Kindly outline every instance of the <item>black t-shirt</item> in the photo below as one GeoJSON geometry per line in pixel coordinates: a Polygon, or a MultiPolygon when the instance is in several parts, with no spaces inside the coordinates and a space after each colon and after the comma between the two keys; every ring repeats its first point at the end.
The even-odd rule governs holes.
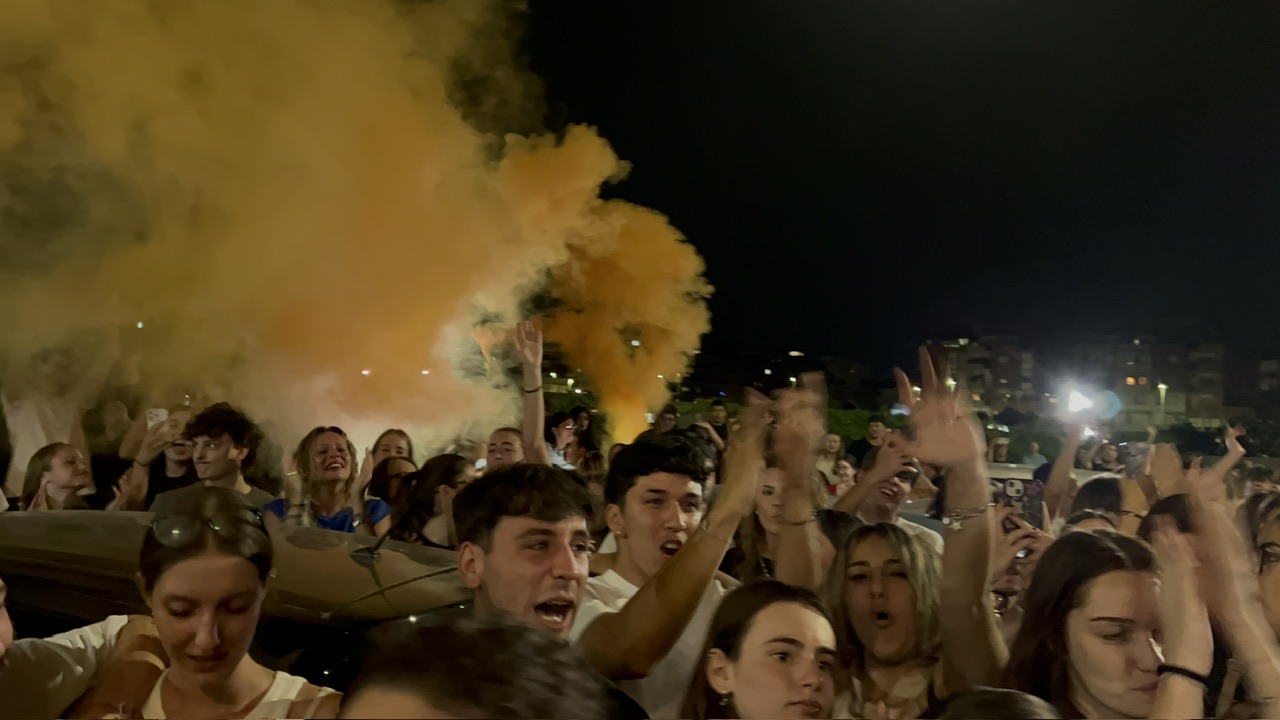
{"type": "Polygon", "coordinates": [[[868,467],[866,460],[868,456],[873,450],[878,449],[878,446],[873,445],[864,438],[855,441],[850,444],[847,449],[847,456],[852,459],[852,464],[856,467],[868,467]]]}
{"type": "Polygon", "coordinates": [[[166,473],[166,459],[162,456],[151,463],[148,469],[148,487],[145,507],[151,508],[157,496],[162,493],[183,488],[195,484],[199,479],[192,465],[187,465],[183,475],[176,477],[169,477],[166,473]]]}
{"type": "Polygon", "coordinates": [[[727,424],[717,425],[708,421],[708,425],[715,431],[722,441],[728,442],[730,432],[727,424]]]}

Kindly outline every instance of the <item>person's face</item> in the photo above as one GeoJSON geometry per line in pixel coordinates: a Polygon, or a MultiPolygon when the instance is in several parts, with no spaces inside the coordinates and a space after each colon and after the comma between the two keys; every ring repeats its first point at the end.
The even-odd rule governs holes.
{"type": "Polygon", "coordinates": [[[1034,441],[1030,443],[1029,450],[1029,455],[1037,455],[1040,451],[1040,446],[1034,441]]]}
{"type": "Polygon", "coordinates": [[[183,463],[192,461],[194,454],[193,442],[182,438],[178,438],[165,451],[166,458],[174,462],[183,463]]]}
{"type": "Polygon", "coordinates": [[[374,467],[389,457],[409,457],[409,444],[406,438],[397,433],[388,433],[379,441],[372,454],[372,460],[374,467]]]}
{"type": "Polygon", "coordinates": [[[582,411],[575,417],[575,427],[579,432],[587,430],[590,425],[591,416],[589,411],[582,411]]]}
{"type": "Polygon", "coordinates": [[[886,512],[896,512],[907,498],[911,488],[913,480],[909,480],[895,475],[879,482],[875,489],[867,498],[866,503],[886,512]]]}
{"type": "Polygon", "coordinates": [[[1280,536],[1280,517],[1273,515],[1263,524],[1258,536],[1258,542],[1260,561],[1259,586],[1264,614],[1273,632],[1280,638],[1280,563],[1274,562],[1273,559],[1280,559],[1280,536]]]}
{"type": "Polygon", "coordinates": [[[513,432],[500,430],[494,432],[491,436],[488,444],[486,469],[490,470],[515,464],[523,461],[524,455],[520,437],[513,432]]]}
{"type": "Polygon", "coordinates": [[[707,681],[718,694],[731,694],[736,718],[828,718],[832,716],[834,700],[835,634],[829,621],[811,608],[792,602],[777,602],[762,609],[756,614],[742,639],[737,660],[729,659],[722,650],[712,650],[706,662],[707,681]]]}
{"type": "Polygon", "coordinates": [[[343,704],[339,718],[384,718],[388,720],[458,720],[458,716],[438,708],[425,698],[422,693],[388,687],[368,687],[347,699],[343,704]]]}
{"type": "Polygon", "coordinates": [[[824,438],[823,442],[824,451],[828,453],[835,453],[839,451],[840,447],[840,439],[838,435],[832,434],[827,434],[824,438]]]}
{"type": "Polygon", "coordinates": [[[1117,461],[1118,457],[1118,448],[1114,445],[1108,444],[1103,446],[1100,452],[1100,456],[1103,461],[1107,463],[1113,463],[1117,461]]]}
{"type": "Polygon", "coordinates": [[[660,472],[640,477],[626,494],[623,507],[611,504],[607,510],[610,529],[619,539],[620,551],[624,551],[639,570],[648,577],[656,574],[666,562],[678,552],[701,521],[704,508],[702,486],[686,476],[660,472]]]}
{"type": "Polygon", "coordinates": [[[59,393],[69,388],[74,382],[73,370],[74,364],[71,354],[64,350],[51,350],[43,353],[36,358],[33,364],[34,380],[37,387],[44,392],[59,393]]]}
{"type": "Polygon", "coordinates": [[[210,551],[175,564],[160,576],[148,600],[161,642],[170,661],[170,673],[181,674],[184,685],[205,685],[227,681],[249,650],[258,621],[265,592],[254,565],[245,559],[210,551]]]}
{"type": "Polygon", "coordinates": [[[782,531],[779,522],[783,506],[782,485],[782,472],[774,468],[762,471],[755,500],[755,515],[766,533],[776,535],[782,531]]]}
{"type": "Polygon", "coordinates": [[[556,447],[562,449],[566,448],[576,435],[576,425],[573,419],[566,419],[553,429],[553,435],[555,439],[556,447]]]}
{"type": "MultiPolygon", "coordinates": [[[[404,477],[417,469],[413,463],[406,457],[398,457],[390,461],[386,467],[386,471],[389,481],[387,491],[391,498],[394,498],[398,495],[400,484],[404,477]]],[[[390,498],[383,498],[389,500],[390,498]]]]}
{"type": "Polygon", "coordinates": [[[1147,717],[1154,701],[1158,682],[1157,668],[1162,660],[1160,648],[1155,638],[1159,636],[1160,624],[1156,595],[1158,582],[1153,574],[1130,571],[1114,571],[1101,575],[1083,588],[1084,602],[1068,614],[1065,629],[1072,694],[1078,705],[1088,705],[1096,717],[1147,717]]]}
{"type": "Polygon", "coordinates": [[[1258,493],[1267,493],[1276,491],[1278,486],[1274,480],[1252,480],[1244,483],[1243,493],[1246,498],[1258,493]]]}
{"type": "Polygon", "coordinates": [[[529,626],[548,629],[563,638],[567,637],[581,602],[589,568],[590,539],[585,518],[574,517],[553,523],[526,517],[502,517],[493,531],[488,552],[474,543],[464,543],[459,550],[459,570],[466,585],[476,591],[477,607],[484,612],[509,615],[529,626]]]}
{"type": "Polygon", "coordinates": [[[873,439],[877,439],[884,435],[887,431],[887,426],[882,422],[876,421],[870,423],[868,426],[868,436],[873,439]]]}
{"type": "Polygon", "coordinates": [[[869,655],[881,663],[898,664],[914,658],[917,652],[915,621],[917,596],[907,576],[905,566],[886,540],[878,536],[871,536],[859,542],[850,555],[846,572],[845,601],[849,616],[848,621],[869,655]]]}
{"type": "Polygon", "coordinates": [[[656,430],[661,433],[669,432],[675,429],[677,424],[678,419],[676,415],[669,413],[664,413],[658,416],[655,425],[656,430]]]}
{"type": "Polygon", "coordinates": [[[230,436],[215,437],[200,436],[193,439],[194,449],[194,462],[197,476],[202,480],[209,480],[237,475],[247,451],[236,447],[230,436]]]}
{"type": "Polygon", "coordinates": [[[42,480],[46,485],[67,490],[81,490],[88,487],[90,482],[89,465],[79,451],[72,447],[65,447],[54,454],[53,458],[49,462],[49,470],[44,475],[42,480]]]}
{"type": "Polygon", "coordinates": [[[839,483],[853,483],[855,479],[856,475],[855,471],[851,463],[842,459],[835,464],[835,473],[839,483]]]}
{"type": "Polygon", "coordinates": [[[7,588],[0,579],[0,658],[3,658],[7,650],[8,646],[12,644],[14,637],[14,629],[7,608],[7,588]]]}
{"type": "Polygon", "coordinates": [[[724,425],[727,418],[727,408],[719,405],[711,407],[709,415],[711,423],[715,425],[724,425]]]}
{"type": "Polygon", "coordinates": [[[996,444],[993,448],[993,457],[996,462],[1006,462],[1008,454],[1008,444],[996,444]]]}
{"type": "Polygon", "coordinates": [[[324,432],[317,437],[311,452],[311,470],[310,477],[312,482],[331,483],[339,483],[347,481],[351,476],[354,466],[351,450],[346,437],[334,432],[324,432]]]}

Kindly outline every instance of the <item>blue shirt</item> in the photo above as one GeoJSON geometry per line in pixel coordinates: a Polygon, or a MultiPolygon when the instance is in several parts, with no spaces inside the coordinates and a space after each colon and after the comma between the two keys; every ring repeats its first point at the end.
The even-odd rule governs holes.
{"type": "Polygon", "coordinates": [[[1022,457],[1022,464],[1038,467],[1047,463],[1048,461],[1046,457],[1040,454],[1031,455],[1029,454],[1022,457]]]}
{"type": "MultiPolygon", "coordinates": [[[[334,515],[328,516],[314,516],[315,526],[324,529],[346,533],[354,533],[357,519],[353,507],[346,507],[334,515]]],[[[392,511],[389,504],[380,499],[374,498],[366,501],[366,510],[367,522],[373,525],[388,517],[392,511]]],[[[287,517],[290,507],[287,499],[276,499],[262,508],[283,520],[287,517]]]]}

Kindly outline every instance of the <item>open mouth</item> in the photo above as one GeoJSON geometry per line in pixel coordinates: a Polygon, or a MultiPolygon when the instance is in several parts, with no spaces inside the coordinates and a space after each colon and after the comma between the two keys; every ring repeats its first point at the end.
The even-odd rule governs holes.
{"type": "Polygon", "coordinates": [[[546,627],[554,629],[564,629],[574,609],[574,603],[568,600],[551,600],[534,606],[535,612],[540,620],[546,627]]]}
{"type": "Polygon", "coordinates": [[[683,544],[681,541],[676,540],[663,543],[660,547],[660,551],[667,557],[673,557],[681,548],[683,544]]]}
{"type": "Polygon", "coordinates": [[[885,628],[891,626],[893,623],[893,618],[891,614],[882,610],[880,611],[876,611],[873,615],[873,620],[875,625],[880,628],[885,628]]]}
{"type": "Polygon", "coordinates": [[[325,471],[334,470],[342,470],[345,466],[343,462],[337,461],[328,463],[325,467],[325,471]]]}

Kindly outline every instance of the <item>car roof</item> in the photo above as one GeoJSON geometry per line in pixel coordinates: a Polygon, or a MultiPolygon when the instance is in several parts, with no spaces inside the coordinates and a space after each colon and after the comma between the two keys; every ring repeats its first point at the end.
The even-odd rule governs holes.
{"type": "MultiPolygon", "coordinates": [[[[352,555],[360,556],[376,543],[375,538],[312,528],[283,527],[273,532],[274,568],[264,609],[269,615],[345,623],[375,622],[419,614],[464,602],[470,595],[456,572],[455,553],[390,541],[381,546],[376,561],[359,562],[352,555]]],[[[137,572],[139,548],[151,522],[151,513],[84,511],[0,512],[0,576],[47,577],[69,585],[82,583],[87,592],[96,587],[121,587],[117,581],[132,581],[137,572]]]]}

